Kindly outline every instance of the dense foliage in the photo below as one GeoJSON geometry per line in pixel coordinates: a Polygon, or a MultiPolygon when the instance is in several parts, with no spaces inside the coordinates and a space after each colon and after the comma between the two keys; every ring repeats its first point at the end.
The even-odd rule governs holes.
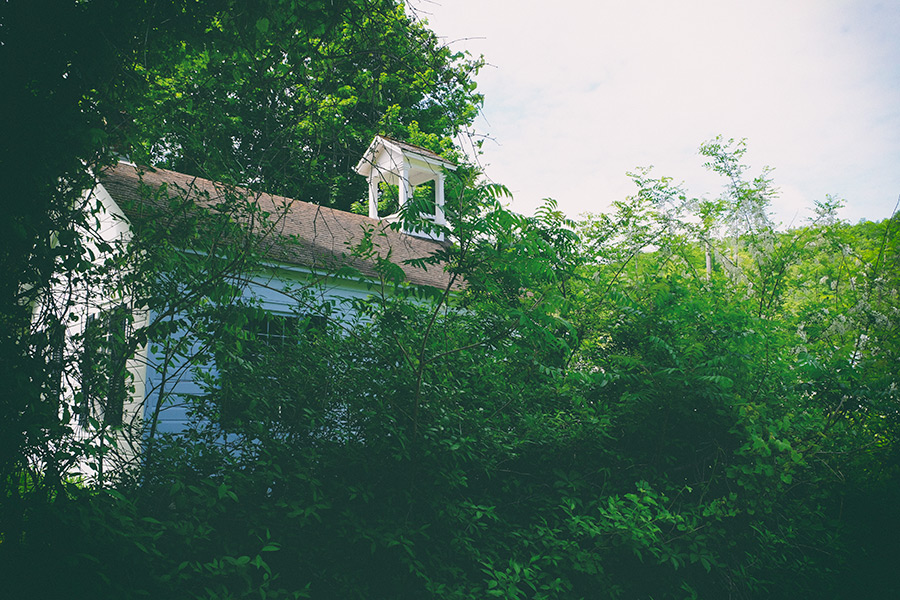
{"type": "MultiPolygon", "coordinates": [[[[123,156],[143,165],[174,167],[183,172],[344,208],[364,196],[364,181],[349,170],[376,133],[395,135],[452,156],[452,138],[470,123],[482,101],[471,79],[481,62],[453,53],[439,44],[431,31],[394,0],[289,1],[90,0],[85,2],[15,1],[0,3],[0,78],[4,83],[0,165],[4,187],[3,218],[0,225],[0,361],[7,376],[6,392],[0,395],[0,481],[13,488],[21,473],[76,460],[83,450],[71,447],[70,419],[59,411],[59,369],[65,357],[52,358],[57,324],[73,305],[95,303],[103,285],[115,287],[115,271],[94,273],[94,257],[117,250],[96,234],[100,207],[82,192],[92,187],[99,169],[123,156]],[[71,290],[96,289],[95,298],[46,293],[49,289],[71,290]]],[[[24,506],[11,509],[19,522],[24,506]]],[[[164,245],[180,241],[159,236],[164,245]]]]}
{"type": "Polygon", "coordinates": [[[409,18],[403,5],[392,0],[381,0],[299,3],[268,0],[254,3],[232,2],[206,22],[202,33],[151,49],[155,53],[141,60],[135,70],[146,90],[140,106],[122,116],[136,129],[134,155],[142,164],[154,164],[220,181],[253,185],[271,193],[345,209],[366,195],[364,180],[351,171],[374,136],[379,133],[407,139],[438,152],[453,152],[453,137],[473,122],[481,101],[472,79],[481,62],[449,51],[422,22],[409,18]]]}
{"type": "MultiPolygon", "coordinates": [[[[4,400],[0,560],[5,592],[15,597],[308,598],[676,598],[889,597],[898,593],[892,572],[900,530],[898,452],[899,219],[851,225],[835,219],[836,200],[823,201],[815,222],[779,232],[766,215],[775,190],[766,172],[750,178],[741,163],[743,144],[716,139],[701,150],[726,183],[717,200],[700,200],[646,170],[633,175],[638,190],[607,213],[571,222],[550,202],[530,219],[502,208],[503,189],[462,180],[450,184],[451,243],[429,268],[447,266],[464,285],[456,291],[412,288],[384,261],[368,302],[322,303],[314,281],[288,289],[297,315],[281,320],[277,345],[258,326],[272,318],[241,293],[277,226],[278,215],[262,215],[237,192],[205,210],[177,199],[140,225],[132,243],[75,234],[96,233],[63,176],[75,166],[49,170],[28,189],[37,198],[51,181],[59,193],[17,222],[22,254],[4,253],[4,266],[21,275],[4,298],[4,340],[19,370],[9,375],[14,397],[4,400]],[[173,371],[195,370],[202,392],[177,399],[191,403],[192,427],[179,437],[156,433],[154,414],[143,424],[94,419],[75,431],[80,388],[76,355],[89,343],[107,346],[93,366],[110,380],[126,366],[111,359],[113,345],[154,347],[173,371]],[[54,356],[50,288],[120,295],[157,316],[147,323],[135,318],[120,340],[76,336],[66,356],[54,356]],[[93,466],[91,481],[67,476],[79,463],[93,466]],[[252,220],[273,225],[248,232],[239,225],[252,220]],[[34,305],[43,310],[34,326],[27,319],[34,305]]],[[[127,39],[109,64],[75,53],[86,64],[128,69],[137,89],[77,69],[58,86],[77,85],[70,108],[86,128],[112,124],[113,89],[134,94],[120,121],[127,139],[165,164],[301,196],[331,181],[341,191],[346,159],[378,128],[441,149],[477,103],[461,61],[434,47],[430,35],[392,3],[298,3],[260,3],[268,13],[225,2],[156,4],[163,20],[124,26],[107,40],[127,39]],[[137,31],[160,31],[166,18],[173,24],[157,45],[133,44],[137,31]],[[379,68],[382,98],[363,97],[379,68]],[[396,26],[409,35],[367,37],[396,26]],[[447,67],[428,73],[431,59],[447,67]]],[[[127,10],[115,2],[87,2],[72,10],[75,22],[95,9],[127,10]]],[[[90,142],[69,163],[104,153],[90,142]]],[[[374,259],[372,246],[363,242],[355,252],[374,259]]]]}

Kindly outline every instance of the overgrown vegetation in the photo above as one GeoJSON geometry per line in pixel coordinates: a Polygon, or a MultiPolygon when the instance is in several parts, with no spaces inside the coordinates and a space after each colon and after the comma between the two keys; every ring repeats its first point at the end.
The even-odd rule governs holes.
{"type": "MultiPolygon", "coordinates": [[[[892,574],[897,535],[898,465],[898,219],[850,225],[835,218],[836,200],[823,201],[814,223],[779,232],[766,215],[776,191],[766,172],[750,178],[741,163],[743,144],[717,138],[701,151],[725,183],[721,197],[702,201],[647,171],[634,174],[637,191],[606,214],[571,222],[550,201],[531,219],[502,208],[503,189],[463,178],[448,185],[452,244],[430,266],[446,265],[465,286],[460,291],[417,289],[398,281],[398,269],[384,263],[369,301],[353,303],[347,320],[318,300],[315,284],[290,288],[297,316],[279,321],[278,344],[264,343],[257,324],[270,318],[243,297],[242,287],[277,228],[245,231],[239,223],[267,221],[236,192],[203,212],[175,202],[140,226],[134,241],[77,241],[95,231],[74,194],[62,188],[47,213],[35,211],[18,232],[32,250],[3,258],[21,273],[4,306],[4,348],[12,370],[5,408],[0,562],[6,592],[15,597],[308,598],[674,598],[889,597],[898,591],[892,574]],[[76,437],[79,345],[57,358],[50,317],[78,296],[47,304],[47,289],[79,290],[121,294],[156,317],[110,339],[95,366],[114,376],[113,345],[154,346],[173,369],[196,369],[203,393],[177,399],[191,402],[192,427],[177,437],[157,433],[153,417],[135,427],[94,419],[91,438],[76,437]],[[102,463],[103,481],[68,478],[74,464],[102,463]],[[139,460],[120,461],[130,441],[140,448],[139,460]],[[34,324],[29,310],[46,307],[34,324]]],[[[268,32],[292,25],[287,3],[271,3],[274,12],[208,21],[214,5],[173,11],[216,26],[203,34],[262,37],[260,54],[244,57],[272,76],[268,32]]],[[[378,6],[303,3],[302,24],[321,14],[321,32],[341,31],[330,43],[347,45],[378,6]]],[[[421,139],[411,121],[403,120],[406,137],[441,150],[454,125],[421,139]]],[[[295,58],[329,73],[310,32],[295,58]]],[[[243,67],[234,80],[260,97],[267,91],[243,67]]],[[[174,166],[213,164],[173,152],[156,158],[174,166]]],[[[225,176],[227,160],[206,172],[246,183],[246,171],[225,176]]],[[[243,164],[274,165],[264,152],[243,164]]],[[[244,147],[209,143],[224,155],[244,147]]],[[[177,89],[199,77],[186,69],[177,89]]],[[[206,69],[193,50],[180,56],[206,69]]],[[[259,186],[286,184],[260,174],[259,186]]],[[[369,131],[350,137],[365,148],[369,131]]],[[[214,53],[237,51],[216,41],[214,53]]],[[[403,13],[384,3],[399,25],[403,13]]],[[[297,159],[297,169],[315,169],[309,161],[297,159]]],[[[162,73],[143,80],[152,89],[162,73]]],[[[364,243],[355,252],[374,258],[364,243]]]]}

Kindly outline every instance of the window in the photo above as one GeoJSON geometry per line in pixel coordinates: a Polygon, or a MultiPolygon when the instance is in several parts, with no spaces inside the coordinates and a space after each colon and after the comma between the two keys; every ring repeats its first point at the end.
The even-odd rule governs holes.
{"type": "Polygon", "coordinates": [[[66,339],[66,333],[64,325],[57,319],[49,331],[49,349],[48,364],[50,376],[50,397],[53,401],[58,403],[62,392],[62,381],[64,365],[64,354],[66,339]]]}
{"type": "Polygon", "coordinates": [[[300,330],[300,317],[277,315],[269,313],[263,313],[248,320],[245,330],[260,347],[271,348],[280,348],[290,341],[300,330]]]}
{"type": "Polygon", "coordinates": [[[48,402],[48,406],[52,406],[58,409],[61,396],[64,368],[66,336],[65,327],[58,317],[52,315],[48,317],[49,324],[44,332],[45,337],[40,338],[40,344],[34,347],[34,352],[42,354],[46,367],[45,398],[48,402]]]}
{"type": "Polygon", "coordinates": [[[283,397],[286,392],[284,383],[276,378],[280,365],[287,361],[296,364],[303,349],[303,339],[325,326],[325,318],[316,316],[294,316],[273,314],[259,309],[248,309],[246,322],[235,340],[225,341],[216,354],[220,377],[220,392],[219,410],[220,422],[227,426],[235,425],[239,422],[259,422],[289,418],[291,402],[283,397]]]}
{"type": "Polygon", "coordinates": [[[76,409],[80,422],[84,427],[91,416],[106,425],[113,426],[122,426],[125,399],[127,394],[126,380],[127,372],[127,349],[130,330],[130,314],[123,305],[110,311],[89,316],[85,327],[81,360],[81,397],[76,409]]]}

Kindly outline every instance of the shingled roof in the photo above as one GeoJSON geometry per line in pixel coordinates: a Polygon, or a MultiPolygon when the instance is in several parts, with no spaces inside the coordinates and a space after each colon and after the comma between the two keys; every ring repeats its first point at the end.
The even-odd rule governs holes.
{"type": "Polygon", "coordinates": [[[379,220],[280,196],[226,187],[209,180],[163,169],[140,168],[120,161],[116,166],[106,169],[101,176],[101,183],[131,221],[140,223],[155,211],[164,210],[168,203],[165,198],[154,198],[154,194],[165,185],[168,197],[184,196],[201,205],[211,205],[224,198],[229,191],[236,191],[259,205],[261,210],[277,217],[275,229],[278,235],[267,249],[267,257],[273,261],[332,271],[342,266],[355,267],[366,277],[378,279],[374,261],[352,256],[351,249],[363,241],[366,231],[373,231],[372,241],[379,256],[387,258],[402,268],[411,284],[443,288],[451,284],[451,276],[439,264],[424,268],[405,263],[410,260],[428,257],[445,247],[442,243],[409,235],[393,229],[379,220]]]}

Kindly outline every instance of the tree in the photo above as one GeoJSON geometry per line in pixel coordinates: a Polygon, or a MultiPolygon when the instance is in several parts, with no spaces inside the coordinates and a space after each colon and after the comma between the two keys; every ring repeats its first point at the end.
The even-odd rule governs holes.
{"type": "Polygon", "coordinates": [[[66,310],[47,303],[46,289],[68,285],[92,268],[84,241],[93,237],[94,214],[81,192],[91,188],[98,170],[122,153],[148,164],[168,165],[226,182],[238,182],[320,203],[347,206],[363,189],[349,165],[377,131],[415,137],[441,151],[450,149],[450,138],[471,121],[480,102],[471,79],[479,64],[441,47],[426,26],[410,18],[396,2],[291,3],[273,0],[249,4],[226,1],[142,3],[97,0],[60,7],[53,4],[10,2],[1,7],[4,81],[8,82],[7,113],[18,117],[6,121],[1,163],[11,217],[4,222],[2,305],[2,354],[15,382],[5,412],[15,416],[3,430],[2,479],[8,483],[21,460],[66,434],[46,393],[54,391],[56,367],[48,367],[54,318],[66,310]],[[44,314],[33,317],[36,306],[44,306],[44,314]]]}
{"type": "MultiPolygon", "coordinates": [[[[759,221],[752,231],[728,229],[728,204],[741,186],[730,180],[717,217],[706,222],[667,210],[684,195],[646,177],[635,197],[614,214],[578,228],[548,205],[531,219],[507,212],[493,202],[494,188],[469,188],[470,212],[457,212],[454,244],[442,258],[466,277],[466,289],[453,295],[398,287],[356,307],[362,320],[347,330],[298,328],[296,341],[255,361],[232,354],[236,366],[210,382],[191,441],[165,445],[139,494],[145,514],[160,522],[160,568],[179,571],[181,585],[249,594],[264,582],[269,593],[299,592],[312,597],[591,597],[733,597],[833,595],[836,574],[845,575],[854,548],[873,556],[880,538],[863,513],[842,514],[842,503],[882,508],[895,494],[896,476],[884,423],[892,418],[895,374],[886,369],[865,380],[886,395],[879,409],[847,410],[858,391],[833,404],[826,388],[810,378],[813,355],[828,356],[835,343],[815,349],[801,334],[798,305],[816,278],[794,276],[823,259],[821,244],[837,222],[781,233],[759,221]],[[863,481],[838,475],[857,471],[877,475],[857,494],[863,481]],[[242,399],[238,416],[222,414],[234,397],[242,399]],[[191,523],[203,523],[217,534],[201,539],[191,523]],[[632,238],[603,237],[606,231],[635,232],[632,238]],[[708,245],[716,259],[707,273],[704,254],[708,245]],[[189,488],[185,498],[183,481],[209,481],[189,488]],[[227,432],[234,446],[216,443],[227,432]],[[715,225],[729,237],[712,236],[715,225]],[[756,253],[771,243],[768,257],[756,253]]],[[[237,331],[238,340],[216,336],[220,355],[253,341],[237,331]]],[[[891,591],[892,583],[876,578],[865,583],[870,590],[891,591]]],[[[887,345],[870,350],[886,366],[893,350],[887,345]]],[[[863,377],[863,362],[841,366],[863,377]]],[[[878,244],[893,239],[885,222],[878,244]]]]}
{"type": "MultiPolygon", "coordinates": [[[[232,290],[221,284],[222,269],[238,270],[253,257],[252,247],[218,246],[232,262],[192,264],[173,251],[172,241],[187,249],[190,237],[156,238],[150,227],[142,232],[142,242],[163,241],[141,253],[101,238],[97,228],[98,206],[82,192],[91,188],[100,170],[122,154],[157,164],[178,164],[188,171],[328,203],[356,200],[343,168],[377,130],[412,137],[446,153],[452,136],[471,120],[480,101],[470,77],[479,64],[440,47],[431,33],[394,2],[202,2],[127,2],[94,0],[81,3],[6,2],[0,9],[0,61],[6,88],[4,129],[0,160],[9,213],[3,224],[0,352],[9,384],[2,397],[0,472],[4,549],[13,555],[19,541],[40,554],[43,527],[72,525],[63,514],[71,499],[95,517],[102,500],[93,501],[66,473],[66,466],[85,459],[102,464],[113,442],[140,441],[142,432],[118,428],[114,420],[99,424],[88,442],[73,437],[76,415],[59,399],[65,390],[60,380],[79,371],[75,353],[59,354],[60,315],[67,315],[74,299],[49,290],[90,289],[94,284],[129,285],[134,298],[203,316],[188,300],[225,298],[232,290]],[[187,298],[165,295],[164,280],[137,278],[151,256],[177,276],[206,276],[195,281],[197,294],[187,298]],[[378,93],[364,98],[360,86],[378,93]]],[[[111,358],[110,344],[134,348],[164,336],[173,323],[162,321],[134,328],[125,340],[111,335],[78,337],[76,345],[95,337],[97,381],[118,382],[123,365],[111,358]]],[[[240,206],[218,221],[220,238],[203,226],[204,243],[242,239],[232,227],[240,206]]],[[[26,552],[7,564],[28,565],[34,557],[26,552]]],[[[188,219],[181,232],[197,231],[197,220],[188,219]]],[[[171,347],[173,359],[185,350],[171,347]]]]}
{"type": "MultiPolygon", "coordinates": [[[[826,574],[841,571],[858,556],[879,556],[883,540],[867,522],[867,509],[848,517],[847,501],[879,508],[896,493],[896,462],[884,428],[896,415],[895,373],[880,366],[895,359],[893,342],[868,344],[871,333],[880,340],[895,339],[894,311],[875,299],[885,294],[878,264],[889,256],[895,218],[878,225],[879,235],[867,242],[848,234],[853,228],[834,219],[834,201],[822,203],[816,223],[779,233],[764,212],[775,191],[766,173],[748,180],[739,160],[744,144],[718,139],[702,146],[712,168],[726,177],[725,193],[713,202],[694,199],[667,178],[656,178],[646,171],[637,174],[638,194],[619,205],[617,214],[589,219],[584,230],[598,265],[576,321],[587,355],[576,359],[602,373],[593,387],[594,402],[609,403],[622,440],[628,442],[629,476],[643,475],[650,488],[673,500],[666,506],[693,524],[671,529],[677,540],[690,540],[684,563],[699,561],[714,577],[692,578],[689,568],[683,570],[685,587],[703,596],[775,594],[798,588],[841,597],[826,574]],[[800,571],[812,574],[809,580],[795,580],[800,571]]],[[[871,574],[846,586],[884,592],[894,585],[871,574]]],[[[894,528],[881,510],[877,517],[882,526],[894,528]]]]}
{"type": "Polygon", "coordinates": [[[269,0],[250,5],[238,2],[215,14],[202,35],[164,48],[140,62],[142,79],[149,101],[127,115],[137,127],[141,161],[221,181],[254,185],[271,193],[345,209],[365,196],[363,181],[351,170],[375,134],[391,135],[429,146],[434,151],[455,153],[451,139],[472,123],[481,101],[472,78],[481,64],[440,45],[426,25],[408,16],[404,6],[391,0],[295,4],[278,0],[269,0]]]}
{"type": "MultiPolygon", "coordinates": [[[[897,496],[896,395],[896,220],[853,227],[833,221],[825,204],[820,223],[782,233],[765,216],[774,189],[767,173],[747,179],[739,144],[716,139],[701,150],[727,182],[721,198],[703,202],[646,170],[635,175],[638,191],[609,214],[575,225],[549,203],[532,219],[509,212],[496,202],[503,188],[451,182],[452,245],[429,261],[447,264],[464,287],[439,290],[403,286],[391,261],[381,260],[372,300],[356,303],[354,324],[328,319],[328,308],[296,289],[296,315],[281,320],[278,351],[264,344],[253,324],[269,318],[239,296],[241,275],[254,266],[264,229],[247,231],[240,223],[258,216],[244,193],[225,193],[223,205],[202,211],[182,197],[143,224],[127,251],[99,237],[80,194],[85,164],[103,164],[113,147],[139,152],[160,164],[291,195],[322,194],[341,207],[355,196],[336,170],[377,128],[448,153],[448,137],[467,122],[479,101],[468,76],[475,65],[435,47],[433,38],[392,3],[314,3],[259,2],[253,9],[234,2],[125,4],[101,0],[74,5],[56,34],[60,60],[18,79],[16,100],[34,124],[56,113],[63,119],[34,139],[19,163],[14,148],[4,148],[3,165],[25,168],[45,151],[49,167],[22,183],[22,198],[47,198],[36,210],[13,212],[15,250],[3,254],[4,267],[19,275],[4,291],[4,352],[25,368],[15,381],[3,432],[3,540],[0,557],[11,593],[30,596],[275,597],[689,597],[830,596],[836,576],[878,555],[881,532],[897,527],[884,509],[897,496]],[[123,337],[97,335],[99,373],[119,385],[112,346],[158,343],[171,364],[207,374],[204,394],[193,400],[194,426],[179,437],[155,435],[135,469],[107,473],[102,487],[66,480],[64,465],[86,457],[104,464],[128,433],[98,420],[94,445],[72,441],[71,414],[56,404],[56,373],[73,371],[72,360],[56,361],[49,317],[32,325],[32,309],[51,285],[76,288],[88,283],[122,289],[160,317],[123,337]],[[98,45],[78,34],[134,14],[98,45]],[[57,129],[81,144],[57,152],[51,141],[57,129]]],[[[24,26],[35,10],[7,2],[2,26],[5,57],[30,47],[24,26]]],[[[871,570],[867,588],[887,596],[896,585],[871,570]]],[[[365,242],[355,252],[372,256],[365,242]]]]}

